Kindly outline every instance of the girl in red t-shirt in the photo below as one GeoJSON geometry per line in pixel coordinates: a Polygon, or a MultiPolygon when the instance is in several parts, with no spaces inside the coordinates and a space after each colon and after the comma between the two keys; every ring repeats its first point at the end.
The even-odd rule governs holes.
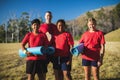
{"type": "Polygon", "coordinates": [[[74,43],[73,39],[71,34],[65,31],[65,21],[63,19],[59,19],[61,20],[58,20],[56,26],[57,24],[57,28],[59,32],[59,34],[54,36],[55,40],[55,45],[56,51],[53,58],[53,66],[55,74],[55,76],[56,80],[64,80],[65,77],[65,80],[72,80],[71,75],[70,73],[71,69],[72,56],[70,52],[70,49],[73,47],[74,43]]]}
{"type": "Polygon", "coordinates": [[[90,80],[91,70],[92,69],[93,76],[94,80],[99,80],[99,68],[102,64],[104,53],[105,49],[104,44],[105,46],[105,41],[104,36],[102,31],[96,29],[96,20],[93,18],[89,18],[88,21],[88,25],[87,23],[88,27],[88,31],[85,32],[82,36],[79,42],[80,43],[84,43],[84,51],[82,55],[82,64],[84,69],[85,75],[85,80],[90,80]]]}
{"type": "Polygon", "coordinates": [[[41,33],[38,32],[39,24],[40,26],[40,21],[38,19],[34,19],[31,23],[32,23],[31,29],[32,27],[32,32],[26,34],[22,41],[21,46],[24,53],[27,54],[27,58],[25,59],[27,59],[26,64],[26,72],[28,75],[28,80],[34,80],[34,77],[37,72],[37,74],[39,79],[44,80],[46,80],[46,74],[47,70],[46,61],[46,56],[44,55],[34,55],[26,50],[25,46],[28,42],[28,46],[31,47],[43,46],[47,46],[48,41],[47,43],[47,36],[46,38],[45,34],[41,33]]]}

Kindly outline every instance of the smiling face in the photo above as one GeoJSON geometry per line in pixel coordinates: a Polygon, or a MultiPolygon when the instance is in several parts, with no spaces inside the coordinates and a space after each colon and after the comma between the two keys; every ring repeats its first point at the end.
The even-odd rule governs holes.
{"type": "Polygon", "coordinates": [[[96,29],[96,20],[94,18],[90,18],[89,20],[88,18],[88,24],[87,24],[90,31],[95,31],[96,29]]]}
{"type": "Polygon", "coordinates": [[[38,32],[39,24],[35,23],[34,23],[32,25],[32,30],[36,32],[37,30],[38,32]]]}
{"type": "Polygon", "coordinates": [[[60,32],[64,32],[65,25],[61,22],[58,22],[57,27],[58,31],[60,32]]]}
{"type": "Polygon", "coordinates": [[[90,31],[94,31],[96,26],[94,23],[89,21],[88,23],[88,27],[90,31]]]}

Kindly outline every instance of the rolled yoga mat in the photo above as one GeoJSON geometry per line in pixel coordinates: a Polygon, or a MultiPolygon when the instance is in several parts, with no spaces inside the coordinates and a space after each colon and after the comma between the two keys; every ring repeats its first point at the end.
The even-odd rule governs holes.
{"type": "MultiPolygon", "coordinates": [[[[39,55],[44,55],[42,54],[46,53],[46,48],[42,46],[38,46],[40,47],[35,47],[27,48],[27,51],[31,52],[32,54],[39,55]]],[[[25,54],[20,48],[19,51],[19,56],[23,58],[27,56],[27,54],[25,54]]]]}
{"type": "Polygon", "coordinates": [[[46,50],[46,54],[49,55],[51,55],[55,53],[55,48],[53,47],[48,47],[46,50]]]}
{"type": "Polygon", "coordinates": [[[81,53],[83,52],[84,47],[84,43],[80,43],[80,44],[72,48],[71,51],[72,55],[77,56],[81,53]]]}

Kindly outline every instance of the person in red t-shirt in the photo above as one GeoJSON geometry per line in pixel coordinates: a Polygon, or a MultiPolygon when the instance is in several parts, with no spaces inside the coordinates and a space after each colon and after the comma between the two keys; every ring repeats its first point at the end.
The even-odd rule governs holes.
{"type": "MultiPolygon", "coordinates": [[[[53,36],[58,34],[57,26],[56,25],[52,23],[52,13],[50,11],[46,11],[45,16],[45,23],[41,24],[39,28],[39,32],[45,33],[47,37],[49,42],[49,46],[54,46],[55,44],[54,45],[54,40],[53,36]]],[[[49,64],[50,60],[52,63],[52,57],[54,56],[50,55],[47,55],[47,64],[49,64]]]]}
{"type": "Polygon", "coordinates": [[[72,80],[71,73],[70,75],[71,68],[72,56],[70,52],[70,49],[73,47],[74,43],[73,39],[71,34],[65,31],[65,21],[63,19],[59,19],[56,24],[57,26],[57,28],[59,32],[59,34],[54,36],[55,40],[55,45],[56,51],[53,58],[53,66],[55,74],[55,76],[56,80],[64,80],[65,77],[65,80],[72,80]]]}
{"type": "Polygon", "coordinates": [[[45,14],[45,23],[41,24],[39,28],[39,32],[42,32],[46,34],[49,41],[51,41],[52,37],[52,35],[56,35],[58,32],[56,25],[51,22],[52,18],[52,13],[49,11],[48,10],[45,14]]]}
{"type": "Polygon", "coordinates": [[[93,18],[89,18],[88,21],[88,28],[89,30],[84,33],[81,38],[79,42],[80,43],[84,43],[84,52],[82,54],[82,64],[84,68],[85,76],[85,80],[90,80],[91,70],[92,69],[93,76],[94,80],[99,80],[99,67],[102,65],[104,53],[105,51],[105,42],[104,35],[102,31],[96,29],[96,20],[93,18]]]}
{"type": "Polygon", "coordinates": [[[26,72],[28,75],[28,80],[34,80],[34,77],[37,72],[37,74],[40,80],[46,80],[46,74],[47,70],[46,61],[46,56],[44,55],[34,55],[26,50],[25,46],[28,42],[28,46],[31,47],[43,46],[47,46],[48,45],[47,42],[48,44],[47,40],[48,42],[46,35],[42,33],[39,33],[38,30],[40,23],[41,22],[37,19],[35,19],[31,22],[32,26],[31,25],[32,29],[32,32],[27,33],[23,39],[21,45],[22,49],[25,54],[27,54],[27,56],[26,61],[27,59],[26,66],[26,72]]]}

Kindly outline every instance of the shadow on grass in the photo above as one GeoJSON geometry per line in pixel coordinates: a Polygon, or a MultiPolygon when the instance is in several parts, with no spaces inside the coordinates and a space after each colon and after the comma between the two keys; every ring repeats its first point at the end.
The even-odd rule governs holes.
{"type": "Polygon", "coordinates": [[[120,78],[112,78],[110,79],[100,79],[103,80],[120,80],[120,78]]]}

